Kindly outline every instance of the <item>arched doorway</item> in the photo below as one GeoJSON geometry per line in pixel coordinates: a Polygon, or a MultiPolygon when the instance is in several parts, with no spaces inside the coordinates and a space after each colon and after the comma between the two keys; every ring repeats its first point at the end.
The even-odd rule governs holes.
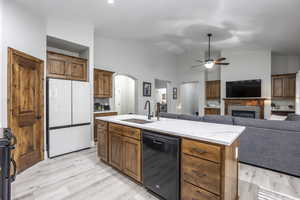
{"type": "Polygon", "coordinates": [[[136,113],[136,79],[127,75],[117,74],[114,78],[114,91],[115,97],[114,101],[115,105],[115,109],[118,113],[119,114],[127,114],[136,113]]]}

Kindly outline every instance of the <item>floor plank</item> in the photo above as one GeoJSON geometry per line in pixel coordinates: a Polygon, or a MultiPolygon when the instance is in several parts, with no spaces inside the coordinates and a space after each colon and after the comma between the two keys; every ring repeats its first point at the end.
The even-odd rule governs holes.
{"type": "MultiPolygon", "coordinates": [[[[22,173],[18,175],[16,180],[12,186],[12,195],[14,200],[98,200],[99,198],[107,200],[158,200],[144,188],[137,184],[107,165],[99,161],[96,155],[96,151],[94,148],[43,161],[22,173]]],[[[272,197],[281,197],[288,200],[278,194],[286,195],[296,199],[300,198],[300,179],[271,171],[243,164],[240,164],[239,191],[241,200],[254,200],[258,199],[258,193],[260,196],[268,194],[272,197]]]]}

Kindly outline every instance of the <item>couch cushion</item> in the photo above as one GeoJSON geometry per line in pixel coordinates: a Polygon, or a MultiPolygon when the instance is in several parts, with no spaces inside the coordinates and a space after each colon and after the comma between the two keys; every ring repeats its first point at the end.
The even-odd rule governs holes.
{"type": "Polygon", "coordinates": [[[179,115],[180,114],[168,113],[162,112],[158,115],[160,115],[160,117],[165,118],[178,119],[179,115]]]}
{"type": "Polygon", "coordinates": [[[236,117],[234,119],[234,125],[238,125],[250,127],[254,127],[268,129],[284,130],[293,131],[300,131],[300,125],[299,121],[287,121],[269,120],[253,119],[236,117]]]}
{"type": "Polygon", "coordinates": [[[300,115],[295,114],[293,113],[294,114],[289,114],[287,118],[284,120],[289,121],[300,121],[300,115]]]}
{"type": "Polygon", "coordinates": [[[216,123],[224,124],[233,125],[233,117],[231,116],[215,115],[207,115],[203,117],[203,121],[207,122],[216,123]]]}
{"type": "Polygon", "coordinates": [[[182,114],[178,116],[178,119],[186,120],[195,121],[203,121],[203,118],[202,117],[193,115],[182,114]]]}
{"type": "Polygon", "coordinates": [[[267,168],[274,170],[284,172],[293,175],[300,176],[300,153],[299,149],[300,143],[300,132],[290,131],[285,130],[269,129],[253,127],[248,126],[240,137],[239,157],[239,161],[250,164],[267,168]]]}

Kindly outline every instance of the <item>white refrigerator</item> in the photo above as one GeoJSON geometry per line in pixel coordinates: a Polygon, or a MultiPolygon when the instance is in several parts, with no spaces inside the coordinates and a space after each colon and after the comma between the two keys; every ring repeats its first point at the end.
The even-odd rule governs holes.
{"type": "Polygon", "coordinates": [[[91,103],[90,99],[91,97],[90,84],[87,82],[76,81],[56,79],[48,79],[47,82],[47,145],[48,157],[52,158],[61,155],[88,148],[91,146],[91,103]]]}

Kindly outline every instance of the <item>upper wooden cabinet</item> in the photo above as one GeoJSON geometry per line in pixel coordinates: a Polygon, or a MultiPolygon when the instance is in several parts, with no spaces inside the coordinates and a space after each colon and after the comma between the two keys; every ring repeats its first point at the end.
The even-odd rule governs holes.
{"type": "Polygon", "coordinates": [[[280,75],[273,75],[272,78],[272,97],[277,98],[294,98],[296,95],[296,74],[284,74],[280,75]]]}
{"type": "Polygon", "coordinates": [[[112,96],[112,78],[113,72],[101,70],[99,69],[94,69],[94,95],[95,97],[104,98],[111,98],[112,96]]]}
{"type": "Polygon", "coordinates": [[[206,99],[220,99],[220,81],[218,80],[214,81],[206,81],[206,99]]]}
{"type": "Polygon", "coordinates": [[[72,80],[87,81],[87,60],[85,59],[73,57],[52,52],[48,51],[47,54],[47,77],[58,78],[72,80]]]}

